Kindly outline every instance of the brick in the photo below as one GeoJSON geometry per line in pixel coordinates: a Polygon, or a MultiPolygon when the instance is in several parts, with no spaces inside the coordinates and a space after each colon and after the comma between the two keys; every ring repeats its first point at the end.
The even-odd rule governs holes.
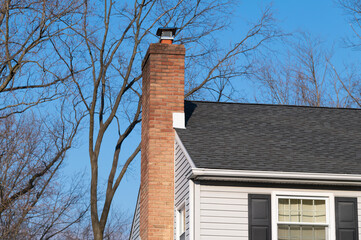
{"type": "Polygon", "coordinates": [[[173,239],[174,209],[174,133],[172,116],[173,112],[184,112],[184,61],[185,49],[183,45],[158,44],[151,44],[144,59],[142,64],[143,78],[143,99],[142,112],[143,116],[142,125],[141,180],[140,211],[140,234],[142,240],[162,239],[167,240],[173,239]]]}

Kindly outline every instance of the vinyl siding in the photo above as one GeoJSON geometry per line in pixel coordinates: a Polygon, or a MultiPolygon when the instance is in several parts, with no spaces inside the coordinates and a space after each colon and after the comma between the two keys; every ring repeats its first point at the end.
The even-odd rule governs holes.
{"type": "Polygon", "coordinates": [[[140,217],[140,211],[139,207],[140,203],[140,194],[138,194],[137,202],[133,219],[132,227],[129,240],[140,240],[140,231],[139,227],[140,227],[139,221],[140,217]]]}
{"type": "Polygon", "coordinates": [[[227,240],[248,239],[248,194],[241,190],[243,188],[225,188],[217,186],[205,186],[201,185],[200,192],[200,234],[200,239],[209,240],[223,239],[227,240]]]}
{"type": "Polygon", "coordinates": [[[175,197],[174,232],[174,239],[177,239],[176,236],[177,225],[176,218],[177,209],[185,203],[186,219],[186,232],[185,239],[189,239],[189,215],[190,217],[189,210],[189,186],[188,179],[191,173],[191,166],[188,161],[180,145],[175,140],[175,197]]]}
{"type": "MultiPolygon", "coordinates": [[[[199,193],[198,199],[195,199],[195,207],[199,206],[199,217],[196,215],[196,240],[200,239],[201,240],[248,240],[248,194],[272,194],[273,191],[277,191],[294,193],[295,189],[282,189],[260,188],[252,188],[232,186],[220,186],[204,185],[200,184],[198,189],[199,193]]],[[[361,192],[336,191],[320,190],[301,190],[297,189],[296,191],[307,196],[307,193],[322,193],[327,194],[331,193],[336,197],[357,197],[358,203],[359,239],[361,239],[361,192]]]]}

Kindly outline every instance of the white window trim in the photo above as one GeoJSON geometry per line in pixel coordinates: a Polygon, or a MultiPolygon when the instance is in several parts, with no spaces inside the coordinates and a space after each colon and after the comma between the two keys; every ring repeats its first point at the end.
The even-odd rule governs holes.
{"type": "MultiPolygon", "coordinates": [[[[180,240],[180,223],[181,217],[180,210],[184,208],[185,213],[186,213],[185,204],[185,202],[182,202],[176,209],[176,240],[180,240]]],[[[184,226],[185,230],[186,232],[186,226],[184,226]]]]}
{"type": "Polygon", "coordinates": [[[272,229],[272,239],[278,239],[278,230],[277,232],[278,226],[278,200],[280,197],[284,197],[304,199],[326,199],[326,224],[309,224],[312,225],[318,225],[323,226],[327,225],[328,227],[327,236],[327,240],[335,240],[335,213],[334,196],[333,194],[309,192],[282,191],[273,191],[271,195],[271,199],[272,229]]]}
{"type": "Polygon", "coordinates": [[[188,227],[189,229],[189,240],[194,240],[195,219],[194,216],[195,215],[194,210],[194,200],[195,192],[194,194],[195,189],[195,185],[193,181],[194,180],[189,180],[189,211],[188,209],[189,223],[188,227]]]}

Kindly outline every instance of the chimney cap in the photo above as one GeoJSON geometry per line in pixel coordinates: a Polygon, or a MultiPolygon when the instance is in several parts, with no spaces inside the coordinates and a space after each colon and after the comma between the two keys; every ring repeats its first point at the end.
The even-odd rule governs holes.
{"type": "Polygon", "coordinates": [[[161,41],[163,39],[168,39],[173,40],[174,38],[175,32],[176,34],[177,28],[175,27],[161,27],[163,28],[158,28],[157,32],[156,33],[157,36],[160,36],[161,41]]]}

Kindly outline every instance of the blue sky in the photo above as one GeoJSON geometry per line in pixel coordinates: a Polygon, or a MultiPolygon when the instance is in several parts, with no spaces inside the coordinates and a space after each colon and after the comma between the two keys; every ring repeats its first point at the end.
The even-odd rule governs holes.
{"type": "Polygon", "coordinates": [[[276,0],[272,1],[266,0],[254,0],[252,1],[241,1],[238,11],[235,14],[237,18],[245,19],[245,20],[257,17],[259,10],[271,4],[276,19],[278,19],[280,26],[287,32],[306,31],[325,39],[334,41],[338,41],[340,37],[350,33],[343,10],[337,7],[337,2],[330,0],[276,0]]]}
{"type": "MultiPolygon", "coordinates": [[[[231,29],[226,32],[222,37],[227,41],[232,41],[233,38],[241,37],[247,29],[247,22],[255,22],[260,15],[263,9],[270,6],[277,25],[281,29],[283,33],[293,36],[293,37],[284,38],[295,43],[296,37],[300,37],[302,33],[309,34],[311,38],[316,40],[322,43],[322,48],[332,55],[331,62],[341,72],[348,63],[354,63],[359,62],[358,52],[351,48],[347,48],[345,42],[346,38],[354,35],[351,27],[348,22],[351,18],[338,5],[336,0],[260,0],[246,1],[240,1],[238,8],[235,9],[231,24],[231,29]]],[[[242,81],[238,87],[239,94],[246,102],[255,102],[255,96],[260,95],[259,91],[254,82],[250,81],[242,81]]],[[[286,42],[278,41],[270,47],[276,51],[277,59],[286,56],[286,42]]]]}
{"type": "MultiPolygon", "coordinates": [[[[357,53],[350,49],[345,48],[342,41],[342,38],[353,35],[351,29],[347,22],[347,16],[343,13],[342,9],[338,8],[335,2],[331,0],[277,0],[273,1],[263,0],[245,0],[240,2],[239,7],[235,9],[234,16],[231,20],[231,29],[229,29],[227,34],[218,37],[230,42],[245,30],[245,21],[249,21],[256,20],[260,13],[262,8],[271,4],[273,9],[274,15],[282,29],[287,33],[294,33],[299,31],[311,33],[315,37],[320,38],[329,47],[334,47],[334,60],[336,64],[340,64],[347,59],[347,61],[357,61],[357,53]]],[[[140,182],[140,153],[137,158],[133,162],[118,190],[113,204],[116,209],[120,209],[127,214],[132,215],[134,210],[140,182]]],[[[90,172],[86,138],[87,132],[83,131],[84,138],[77,143],[78,147],[70,151],[68,155],[68,163],[66,168],[73,172],[90,172]]],[[[110,135],[105,138],[104,146],[107,146],[102,153],[105,158],[112,152],[114,148],[113,144],[109,144],[107,140],[113,137],[110,135]]],[[[104,184],[106,175],[100,181],[104,184]]],[[[137,133],[140,134],[139,128],[137,133]]],[[[105,170],[102,174],[106,174],[105,170]]]]}

